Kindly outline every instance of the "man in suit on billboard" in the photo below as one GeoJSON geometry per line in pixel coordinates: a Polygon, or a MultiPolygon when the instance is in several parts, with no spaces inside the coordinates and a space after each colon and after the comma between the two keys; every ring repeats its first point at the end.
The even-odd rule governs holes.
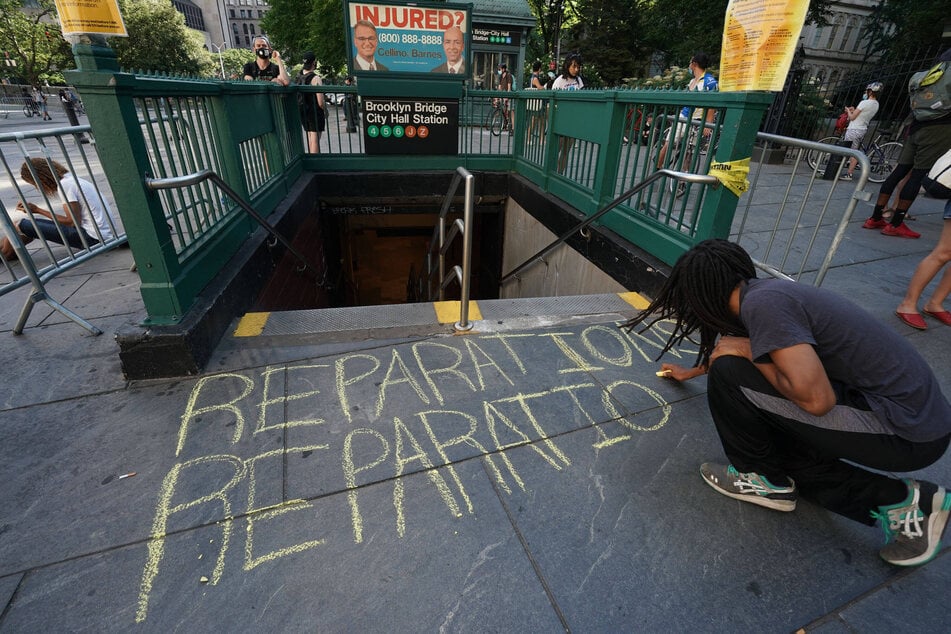
{"type": "Polygon", "coordinates": [[[388,68],[375,60],[375,54],[378,43],[378,39],[376,27],[373,23],[367,20],[359,20],[354,27],[353,40],[357,53],[353,61],[353,70],[387,71],[388,68]]]}
{"type": "Polygon", "coordinates": [[[465,74],[466,71],[465,66],[464,53],[465,39],[462,30],[458,27],[454,26],[445,31],[443,35],[443,46],[446,57],[446,62],[432,69],[432,73],[465,74]]]}

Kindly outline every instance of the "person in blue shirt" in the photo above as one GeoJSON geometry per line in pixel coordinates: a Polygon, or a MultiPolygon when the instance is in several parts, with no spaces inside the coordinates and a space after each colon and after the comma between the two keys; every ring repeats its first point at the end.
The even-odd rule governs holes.
{"type": "MultiPolygon", "coordinates": [[[[691,58],[688,67],[693,76],[688,85],[688,91],[718,91],[718,83],[715,77],[707,71],[709,64],[709,57],[704,52],[696,52],[691,58]]],[[[705,121],[710,123],[714,121],[715,113],[713,109],[692,108],[684,105],[679,114],[679,121],[676,127],[674,143],[679,143],[682,137],[687,131],[692,119],[699,126],[699,120],[706,114],[705,121]]],[[[662,168],[666,157],[669,138],[666,137],[658,155],[657,165],[658,169],[662,168]]],[[[703,127],[703,136],[709,136],[711,132],[710,128],[703,127]]],[[[674,169],[679,169],[679,166],[674,166],[674,169]]]]}

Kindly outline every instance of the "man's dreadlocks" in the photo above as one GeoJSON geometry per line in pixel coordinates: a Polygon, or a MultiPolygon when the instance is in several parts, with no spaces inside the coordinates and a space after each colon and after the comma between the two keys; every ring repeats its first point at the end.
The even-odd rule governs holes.
{"type": "Polygon", "coordinates": [[[708,239],[697,244],[679,258],[672,269],[671,274],[656,297],[646,309],[621,326],[629,331],[646,322],[640,332],[644,332],[660,320],[675,320],[675,326],[658,359],[699,329],[700,333],[699,351],[695,366],[707,366],[719,335],[748,336],[745,327],[729,310],[729,296],[738,284],[756,277],[752,260],[743,248],[736,244],[723,239],[708,239]]]}

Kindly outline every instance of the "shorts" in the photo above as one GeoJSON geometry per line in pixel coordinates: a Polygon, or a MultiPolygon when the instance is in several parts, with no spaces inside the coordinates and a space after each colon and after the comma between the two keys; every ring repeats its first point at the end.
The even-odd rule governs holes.
{"type": "Polygon", "coordinates": [[[851,142],[850,148],[854,149],[858,149],[861,142],[867,132],[867,128],[847,128],[842,140],[844,145],[845,142],[851,142]]]}
{"type": "Polygon", "coordinates": [[[951,120],[938,125],[923,126],[909,135],[903,142],[903,148],[898,164],[905,165],[911,164],[914,169],[928,171],[940,157],[951,148],[951,120]]]}
{"type": "Polygon", "coordinates": [[[304,129],[309,132],[323,132],[325,129],[325,116],[323,110],[318,108],[307,115],[303,110],[301,113],[301,122],[304,129]]]}

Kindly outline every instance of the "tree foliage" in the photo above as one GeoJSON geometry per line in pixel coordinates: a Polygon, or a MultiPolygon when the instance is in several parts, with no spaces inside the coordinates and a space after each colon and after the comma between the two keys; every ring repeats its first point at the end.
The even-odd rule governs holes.
{"type": "Polygon", "coordinates": [[[559,31],[573,22],[574,12],[574,3],[567,0],[528,0],[529,5],[537,21],[534,33],[537,36],[534,41],[537,50],[529,50],[530,57],[542,59],[554,59],[557,47],[559,31]]]}
{"type": "MultiPolygon", "coordinates": [[[[576,0],[570,7],[575,13],[573,23],[567,27],[567,49],[564,45],[566,33],[562,32],[563,42],[562,50],[578,50],[584,54],[587,70],[594,63],[607,84],[618,84],[625,79],[638,75],[644,76],[652,68],[662,68],[685,63],[695,51],[705,51],[716,64],[719,57],[724,19],[729,0],[713,0],[703,3],[697,3],[691,0],[637,0],[621,3],[604,0],[576,0]]],[[[826,23],[831,0],[812,0],[806,20],[826,23]]],[[[546,0],[529,0],[533,3],[546,0]]]]}
{"type": "Polygon", "coordinates": [[[0,47],[5,54],[4,59],[15,60],[16,66],[0,62],[0,76],[14,78],[32,85],[38,85],[46,81],[61,82],[62,76],[59,71],[75,67],[70,45],[63,39],[52,0],[38,0],[37,7],[23,11],[23,0],[0,0],[0,47]]]}
{"type": "Polygon", "coordinates": [[[320,73],[326,77],[333,77],[343,72],[347,64],[346,43],[344,32],[343,4],[338,0],[271,0],[270,9],[262,21],[262,27],[273,43],[291,63],[299,63],[305,51],[314,51],[320,73]]]}
{"type": "Polygon", "coordinates": [[[879,53],[884,61],[895,61],[914,58],[926,54],[935,54],[942,49],[942,33],[950,18],[948,0],[883,0],[876,8],[872,14],[868,28],[868,53],[879,53]]]}
{"type": "Polygon", "coordinates": [[[203,35],[185,25],[184,16],[176,10],[168,0],[118,0],[128,34],[127,38],[111,38],[110,43],[115,52],[119,63],[124,69],[154,71],[199,76],[213,76],[218,66],[216,62],[204,47],[203,35]]]}
{"type": "MultiPolygon", "coordinates": [[[[562,51],[571,50],[581,52],[585,63],[585,77],[591,79],[594,71],[605,85],[617,86],[624,79],[647,69],[644,60],[650,56],[639,34],[641,30],[639,15],[635,3],[617,2],[613,0],[578,0],[573,9],[584,19],[575,20],[567,30],[567,39],[563,34],[562,51]]],[[[589,80],[588,85],[593,85],[589,80]]]]}
{"type": "MultiPolygon", "coordinates": [[[[574,49],[584,56],[586,77],[596,76],[607,85],[617,85],[629,77],[646,74],[650,68],[662,68],[677,64],[685,65],[695,51],[704,50],[717,64],[728,0],[711,0],[699,3],[692,0],[527,0],[537,22],[529,37],[526,60],[553,60],[561,40],[561,54],[574,49]]],[[[314,51],[323,75],[332,77],[344,68],[348,59],[344,29],[343,3],[338,0],[272,0],[261,25],[276,47],[293,63],[298,63],[304,51],[314,51]]],[[[826,25],[832,0],[811,0],[806,21],[826,25]]],[[[948,0],[919,0],[937,4],[948,0]]],[[[913,3],[918,0],[885,0],[913,3]]]]}
{"type": "MultiPolygon", "coordinates": [[[[243,68],[246,63],[254,61],[255,57],[253,52],[248,49],[227,49],[221,51],[221,57],[219,67],[223,64],[225,72],[224,79],[243,79],[243,68]]],[[[216,58],[218,57],[217,53],[211,53],[216,58]]]]}

